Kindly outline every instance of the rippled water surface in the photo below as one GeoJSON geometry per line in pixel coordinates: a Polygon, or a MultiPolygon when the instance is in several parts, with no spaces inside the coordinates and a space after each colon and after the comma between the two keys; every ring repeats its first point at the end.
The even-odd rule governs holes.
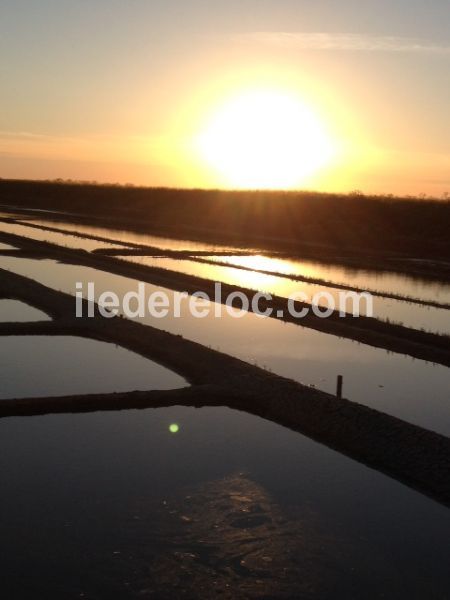
{"type": "Polygon", "coordinates": [[[153,589],[155,597],[181,598],[183,586],[206,586],[209,598],[217,584],[258,586],[254,577],[247,577],[240,563],[256,554],[269,579],[281,552],[288,582],[314,588],[316,598],[391,598],[402,599],[445,598],[448,590],[447,548],[450,535],[450,511],[397,482],[277,424],[244,413],[222,408],[174,407],[154,410],[0,419],[0,469],[3,477],[0,498],[0,540],[2,587],[5,598],[67,600],[83,597],[101,599],[146,597],[153,589]],[[237,525],[248,505],[262,524],[242,531],[237,525]],[[169,433],[169,425],[178,423],[178,434],[169,433]]]}

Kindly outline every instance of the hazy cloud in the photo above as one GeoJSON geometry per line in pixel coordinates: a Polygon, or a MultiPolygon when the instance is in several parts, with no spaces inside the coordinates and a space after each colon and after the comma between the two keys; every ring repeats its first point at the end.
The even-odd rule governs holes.
{"type": "Polygon", "coordinates": [[[11,141],[30,142],[28,143],[37,142],[35,143],[46,142],[51,143],[56,142],[58,143],[62,141],[69,143],[79,141],[79,138],[76,138],[52,135],[35,133],[26,131],[0,131],[0,141],[4,141],[6,142],[11,141]]]}
{"type": "Polygon", "coordinates": [[[234,35],[233,40],[242,43],[257,43],[282,47],[311,50],[361,51],[410,52],[422,52],[444,54],[450,54],[450,45],[432,43],[425,40],[393,36],[372,36],[368,35],[339,33],[335,34],[325,33],[259,32],[234,35]]]}
{"type": "Polygon", "coordinates": [[[36,134],[24,131],[10,132],[12,131],[0,131],[0,138],[9,139],[32,139],[30,140],[39,139],[47,139],[49,136],[38,134],[36,134]]]}

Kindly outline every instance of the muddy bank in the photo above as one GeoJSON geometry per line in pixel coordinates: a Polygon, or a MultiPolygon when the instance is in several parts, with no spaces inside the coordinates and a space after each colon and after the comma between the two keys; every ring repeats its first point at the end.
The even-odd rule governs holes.
{"type": "Polygon", "coordinates": [[[445,504],[450,506],[450,439],[345,399],[341,399],[267,372],[259,368],[172,334],[120,318],[107,320],[100,318],[74,318],[72,297],[45,287],[33,281],[0,269],[0,279],[3,295],[25,301],[53,315],[54,321],[42,323],[7,323],[0,326],[0,335],[77,335],[117,344],[168,367],[186,378],[191,384],[191,388],[166,392],[132,392],[124,394],[110,394],[0,401],[0,416],[29,415],[56,412],[79,412],[152,407],[184,404],[190,406],[226,406],[265,418],[295,430],[348,456],[382,472],[445,504]]]}

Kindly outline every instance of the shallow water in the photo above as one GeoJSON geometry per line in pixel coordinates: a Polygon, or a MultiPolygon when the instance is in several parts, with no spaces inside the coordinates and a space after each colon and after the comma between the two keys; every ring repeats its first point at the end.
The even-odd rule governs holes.
{"type": "MultiPolygon", "coordinates": [[[[315,598],[390,598],[413,600],[446,597],[449,582],[447,556],[450,533],[450,511],[383,475],[283,427],[248,414],[223,408],[193,409],[179,406],[166,409],[0,419],[0,469],[2,476],[0,510],[2,590],[6,598],[22,599],[71,600],[82,597],[104,600],[137,598],[155,586],[169,598],[181,597],[171,591],[179,578],[189,586],[189,573],[204,566],[208,568],[207,589],[212,590],[214,574],[232,573],[231,580],[243,577],[239,565],[242,555],[224,565],[208,561],[210,549],[201,550],[202,540],[195,534],[184,544],[187,527],[195,532],[196,523],[186,523],[181,516],[188,513],[192,500],[203,503],[203,521],[213,518],[220,528],[222,516],[206,512],[216,485],[218,502],[226,505],[222,479],[242,472],[252,495],[255,484],[279,506],[290,534],[283,544],[298,544],[299,549],[290,560],[304,565],[300,580],[314,581],[315,598]],[[162,516],[176,507],[181,509],[176,530],[165,530],[162,516]],[[193,553],[193,566],[183,571],[181,559],[164,563],[162,557],[193,553]],[[176,422],[180,428],[178,434],[169,433],[169,424],[176,422]],[[208,497],[203,497],[205,484],[209,484],[208,497]]],[[[224,536],[217,553],[233,548],[233,541],[224,536]]],[[[259,528],[248,529],[247,538],[257,539],[259,528]]],[[[270,531],[270,541],[277,539],[278,527],[274,524],[270,531]]],[[[270,557],[273,551],[269,543],[261,550],[270,557]]]]}
{"type": "Polygon", "coordinates": [[[87,239],[73,235],[58,232],[43,230],[21,224],[0,222],[0,232],[3,232],[25,237],[33,240],[49,242],[64,247],[75,249],[82,249],[87,251],[91,251],[100,248],[113,248],[117,246],[110,243],[87,239]]]}
{"type": "MultiPolygon", "coordinates": [[[[329,286],[312,284],[292,280],[286,277],[270,275],[231,267],[218,266],[191,260],[181,260],[166,258],[135,256],[117,257],[128,262],[158,267],[174,271],[257,290],[287,298],[293,294],[300,292],[304,293],[310,302],[314,295],[326,292],[333,298],[334,305],[338,310],[341,306],[345,312],[352,312],[352,303],[348,301],[341,305],[339,298],[340,290],[329,286]]],[[[400,323],[408,327],[450,335],[450,310],[442,309],[414,304],[409,302],[373,296],[373,316],[378,319],[395,323],[400,323]]],[[[363,300],[360,305],[360,314],[367,315],[367,303],[363,300]]],[[[329,306],[328,300],[321,297],[316,304],[325,307],[329,306]]]]}
{"type": "MultiPolygon", "coordinates": [[[[25,210],[27,214],[28,212],[42,214],[55,214],[55,210],[26,207],[17,205],[9,205],[1,204],[0,208],[8,211],[4,215],[9,216],[16,210],[20,211],[25,210]]],[[[57,215],[77,216],[77,213],[67,211],[57,210],[57,215]]],[[[17,214],[23,216],[23,213],[18,212],[17,214]]]]}
{"type": "MultiPolygon", "coordinates": [[[[444,304],[450,304],[450,284],[425,280],[404,274],[353,268],[309,260],[283,259],[265,254],[258,254],[250,256],[210,256],[209,259],[248,267],[286,275],[294,274],[375,291],[397,294],[428,301],[437,301],[444,304]]],[[[218,245],[143,234],[100,227],[79,224],[75,225],[65,222],[58,223],[56,226],[62,229],[75,229],[81,233],[114,239],[124,243],[146,245],[168,250],[215,251],[239,251],[240,247],[224,245],[218,245]]],[[[32,223],[48,226],[50,221],[40,220],[33,220],[32,223]]]]}
{"type": "MultiPolygon", "coordinates": [[[[123,260],[151,266],[158,266],[172,270],[263,291],[285,297],[301,291],[310,298],[315,294],[326,291],[333,297],[336,306],[340,308],[339,291],[331,286],[316,285],[291,280],[285,277],[274,276],[228,267],[218,266],[187,260],[180,261],[175,259],[134,256],[126,256],[123,260]]],[[[414,304],[409,302],[378,297],[373,297],[373,316],[381,320],[402,324],[409,327],[446,335],[450,335],[450,311],[442,309],[414,304]]],[[[313,263],[277,259],[259,256],[217,257],[233,264],[251,265],[255,268],[273,269],[281,273],[295,273],[338,281],[342,279],[342,273],[345,269],[328,266],[322,270],[313,263]]],[[[111,237],[125,244],[142,244],[169,250],[209,251],[228,250],[232,248],[124,232],[117,236],[114,230],[88,226],[76,226],[78,232],[103,237],[111,237]]],[[[30,228],[24,225],[0,223],[0,230],[73,248],[79,248],[91,251],[97,248],[113,248],[118,244],[86,239],[68,234],[52,232],[30,228]]],[[[450,287],[443,284],[429,284],[427,294],[441,292],[434,298],[440,298],[442,302],[447,301],[447,291],[450,287]]],[[[393,292],[403,294],[407,288],[411,291],[411,280],[407,278],[404,284],[402,276],[391,276],[388,285],[396,283],[399,287],[393,292]]],[[[364,285],[363,279],[353,281],[361,288],[376,289],[376,276],[371,276],[364,285]]],[[[362,315],[367,314],[365,301],[362,301],[360,311],[362,315]]],[[[421,295],[428,286],[422,283],[419,287],[421,295]]],[[[351,303],[343,304],[343,310],[351,310],[351,303]]],[[[324,306],[327,301],[322,298],[317,304],[324,306]]],[[[47,221],[32,221],[39,224],[48,225],[47,221]]]]}
{"type": "Polygon", "coordinates": [[[17,248],[8,244],[0,243],[0,250],[16,250],[17,248]]]}
{"type": "Polygon", "coordinates": [[[170,389],[183,387],[187,385],[184,379],[166,368],[129,351],[111,344],[82,338],[65,336],[1,336],[0,341],[0,399],[117,392],[158,389],[170,389]]]}
{"type": "Polygon", "coordinates": [[[49,316],[43,312],[23,302],[16,300],[4,299],[0,299],[0,322],[23,322],[38,321],[51,320],[49,316]]]}
{"type": "MultiPolygon", "coordinates": [[[[217,305],[222,312],[222,318],[215,318],[213,311],[204,318],[194,318],[188,310],[187,300],[181,303],[181,317],[155,318],[147,315],[143,322],[185,337],[250,362],[254,362],[279,374],[334,394],[337,374],[344,375],[344,396],[361,403],[446,435],[450,435],[450,369],[362,344],[273,319],[265,319],[250,313],[239,319],[229,316],[224,307],[217,305]]],[[[95,282],[96,298],[104,291],[115,291],[121,299],[126,292],[137,291],[137,281],[85,267],[61,264],[48,260],[39,261],[0,256],[0,266],[36,280],[52,288],[74,294],[76,281],[83,282],[85,290],[88,282],[95,282]]],[[[146,295],[162,289],[146,283],[146,295]]],[[[167,289],[168,298],[178,295],[167,289]]]]}
{"type": "MultiPolygon", "coordinates": [[[[240,249],[231,246],[207,243],[184,239],[178,239],[141,233],[82,224],[76,224],[64,222],[56,222],[55,226],[59,228],[70,230],[76,229],[81,234],[91,235],[116,240],[119,242],[132,245],[143,245],[151,247],[159,248],[163,250],[185,250],[195,252],[212,251],[235,251],[240,249]]],[[[34,220],[29,222],[44,226],[49,226],[49,221],[41,220],[34,220]]]]}
{"type": "Polygon", "coordinates": [[[209,256],[208,259],[247,267],[286,275],[293,274],[301,276],[319,279],[326,281],[389,294],[396,294],[427,301],[439,302],[445,304],[450,304],[450,284],[441,283],[436,281],[429,281],[403,274],[351,268],[351,267],[327,264],[314,261],[275,258],[262,254],[253,256],[209,256]]]}

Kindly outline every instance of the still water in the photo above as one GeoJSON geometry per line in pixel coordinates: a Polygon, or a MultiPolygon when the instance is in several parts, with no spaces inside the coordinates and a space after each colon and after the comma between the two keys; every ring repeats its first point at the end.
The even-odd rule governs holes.
{"type": "Polygon", "coordinates": [[[111,243],[98,241],[60,232],[49,231],[35,228],[20,224],[0,222],[0,231],[28,238],[32,240],[48,242],[64,247],[75,249],[82,249],[87,251],[91,251],[100,248],[112,248],[117,246],[111,243]]]}
{"type": "MultiPolygon", "coordinates": [[[[379,271],[360,269],[308,260],[284,259],[262,254],[238,256],[208,256],[209,259],[236,265],[246,266],[252,269],[258,269],[286,275],[293,274],[375,291],[397,294],[427,301],[437,301],[443,304],[450,304],[450,284],[425,280],[410,275],[379,271]]],[[[171,250],[208,251],[209,249],[222,252],[228,249],[237,252],[240,248],[231,246],[206,244],[204,243],[143,234],[100,227],[66,223],[60,223],[61,228],[72,229],[76,228],[80,235],[85,234],[114,239],[122,243],[143,245],[171,250]]],[[[35,220],[30,222],[45,226],[50,224],[47,220],[35,220]]]]}
{"type": "Polygon", "coordinates": [[[309,594],[302,596],[292,588],[290,597],[326,599],[347,598],[418,600],[447,597],[450,581],[447,567],[450,513],[447,509],[400,484],[294,432],[263,419],[224,408],[191,408],[179,406],[171,408],[0,420],[0,471],[3,477],[0,498],[0,567],[3,597],[13,600],[72,600],[83,598],[102,600],[153,597],[168,599],[194,596],[181,593],[187,586],[200,599],[212,598],[218,583],[232,588],[241,582],[257,597],[267,597],[254,592],[264,581],[269,582],[279,554],[286,548],[279,586],[288,578],[293,586],[304,585],[309,594]],[[229,507],[234,505],[235,519],[242,519],[244,503],[252,503],[262,523],[245,530],[229,524],[229,507]],[[249,561],[250,549],[264,558],[264,571],[242,568],[249,561]],[[232,498],[229,481],[241,480],[241,495],[232,498]],[[177,435],[168,430],[171,423],[180,424],[177,435]]]}
{"type": "MultiPolygon", "coordinates": [[[[352,312],[352,302],[340,305],[339,294],[340,290],[329,286],[310,284],[305,282],[292,280],[286,277],[267,274],[230,267],[218,266],[191,260],[180,260],[169,258],[161,258],[137,256],[126,256],[123,260],[152,267],[158,267],[207,279],[226,283],[272,294],[287,298],[302,291],[310,301],[315,295],[325,292],[331,295],[338,310],[341,306],[345,312],[352,312]]],[[[373,296],[373,316],[378,319],[402,324],[410,328],[421,329],[442,334],[450,335],[450,310],[431,307],[383,297],[373,296]]],[[[367,315],[367,303],[363,300],[360,305],[360,314],[367,315]]],[[[321,297],[317,303],[321,306],[328,307],[328,300],[321,297]]]]}
{"type": "Polygon", "coordinates": [[[0,250],[16,250],[17,248],[8,244],[0,243],[0,250]]]}
{"type": "MultiPolygon", "coordinates": [[[[193,317],[188,310],[187,302],[181,302],[181,318],[167,317],[162,319],[146,316],[143,322],[208,346],[249,362],[254,362],[279,374],[334,394],[337,374],[344,375],[344,395],[352,400],[450,436],[450,369],[362,344],[273,319],[264,319],[247,312],[240,320],[229,316],[223,309],[221,318],[215,318],[212,310],[208,317],[200,319],[193,317]]],[[[61,264],[48,260],[39,261],[0,256],[0,267],[34,279],[51,288],[74,294],[76,282],[95,282],[96,298],[104,291],[114,291],[121,299],[126,292],[137,290],[138,281],[85,267],[61,264]]],[[[147,295],[161,289],[146,283],[145,288],[147,295]]],[[[173,298],[174,292],[166,289],[169,298],[173,298]]]]}
{"type": "Polygon", "coordinates": [[[4,299],[0,299],[0,322],[25,322],[50,320],[50,317],[43,312],[23,302],[16,300],[4,299]]]}
{"type": "Polygon", "coordinates": [[[163,390],[183,387],[188,385],[183,378],[162,366],[115,345],[82,338],[66,336],[1,336],[0,341],[0,399],[119,392],[156,389],[163,390]]]}
{"type": "MultiPolygon", "coordinates": [[[[207,243],[184,239],[177,239],[135,232],[119,230],[96,226],[79,224],[63,223],[57,222],[57,228],[61,227],[61,232],[65,229],[70,230],[76,229],[81,235],[84,234],[116,240],[122,244],[135,245],[140,245],[157,248],[164,250],[185,250],[194,252],[235,251],[239,250],[239,248],[224,245],[207,243]]],[[[50,222],[43,220],[33,220],[32,223],[43,226],[48,226],[50,222]]]]}
{"type": "Polygon", "coordinates": [[[276,274],[295,275],[319,279],[326,281],[384,293],[391,293],[427,301],[438,302],[445,304],[450,304],[450,284],[425,280],[404,274],[385,272],[370,271],[365,269],[357,269],[345,266],[334,265],[313,261],[275,258],[260,254],[251,256],[209,256],[208,260],[225,262],[231,265],[245,266],[251,269],[269,271],[276,274]]]}

